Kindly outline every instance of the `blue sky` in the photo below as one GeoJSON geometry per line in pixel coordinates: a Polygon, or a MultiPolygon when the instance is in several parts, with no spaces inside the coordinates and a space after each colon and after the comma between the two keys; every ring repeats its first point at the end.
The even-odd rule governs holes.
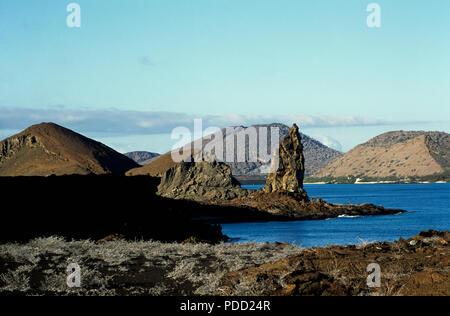
{"type": "Polygon", "coordinates": [[[54,121],[102,141],[120,151],[138,150],[163,151],[170,149],[170,130],[180,124],[192,128],[193,118],[204,118],[208,124],[229,125],[260,123],[279,121],[289,124],[297,122],[307,134],[339,143],[346,150],[380,133],[392,130],[440,130],[449,132],[450,102],[450,1],[377,1],[382,10],[382,28],[368,29],[366,6],[373,1],[349,0],[306,1],[292,0],[97,0],[80,0],[82,24],[78,30],[66,27],[66,6],[72,1],[52,0],[0,0],[0,138],[40,121],[54,121]]]}

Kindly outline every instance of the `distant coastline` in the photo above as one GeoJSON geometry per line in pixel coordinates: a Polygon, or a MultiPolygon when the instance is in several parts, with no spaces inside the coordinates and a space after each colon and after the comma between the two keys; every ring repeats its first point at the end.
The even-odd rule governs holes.
{"type": "MultiPolygon", "coordinates": [[[[306,177],[304,183],[305,185],[322,184],[424,184],[435,183],[439,184],[446,183],[450,183],[450,174],[448,173],[438,175],[434,175],[423,177],[399,178],[367,178],[345,177],[334,178],[330,177],[322,178],[306,177]]],[[[238,176],[236,178],[241,185],[265,185],[266,177],[260,176],[238,176]]]]}
{"type": "Polygon", "coordinates": [[[359,184],[363,185],[372,184],[441,184],[450,183],[449,181],[440,181],[432,182],[426,181],[418,182],[414,182],[408,181],[410,182],[396,181],[373,181],[369,182],[357,182],[353,183],[343,182],[305,182],[304,185],[314,185],[335,184],[359,184]]]}
{"type": "Polygon", "coordinates": [[[328,177],[318,178],[310,177],[306,178],[304,184],[417,184],[424,183],[422,184],[433,183],[450,183],[450,173],[445,173],[443,174],[433,175],[421,177],[414,177],[400,178],[392,177],[384,178],[362,177],[353,177],[353,176],[333,178],[334,177],[328,177]]]}

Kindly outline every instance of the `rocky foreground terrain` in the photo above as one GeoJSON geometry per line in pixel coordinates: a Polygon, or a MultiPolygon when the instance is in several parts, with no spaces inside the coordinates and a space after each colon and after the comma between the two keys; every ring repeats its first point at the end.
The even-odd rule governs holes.
{"type": "Polygon", "coordinates": [[[99,243],[88,240],[70,241],[55,237],[36,239],[21,245],[12,243],[0,245],[0,295],[87,295],[91,296],[110,295],[190,295],[255,296],[334,295],[343,296],[450,295],[450,232],[427,231],[411,238],[390,243],[385,242],[367,243],[350,246],[334,246],[305,249],[286,244],[217,244],[168,243],[137,241],[111,240],[99,243]],[[381,288],[368,288],[366,267],[372,263],[378,263],[381,269],[381,288]],[[81,267],[81,288],[69,288],[66,283],[68,275],[67,266],[75,262],[81,267]]]}

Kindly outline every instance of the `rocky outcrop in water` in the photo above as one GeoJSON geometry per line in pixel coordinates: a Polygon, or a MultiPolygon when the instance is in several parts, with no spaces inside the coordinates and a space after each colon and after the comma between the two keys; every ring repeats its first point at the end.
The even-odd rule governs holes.
{"type": "Polygon", "coordinates": [[[163,174],[158,190],[159,195],[170,198],[202,201],[221,200],[228,200],[249,195],[249,190],[241,188],[239,184],[232,176],[230,167],[223,163],[214,161],[212,162],[203,161],[201,162],[181,162],[171,168],[163,174]]]}
{"type": "Polygon", "coordinates": [[[271,168],[274,171],[268,176],[264,190],[267,193],[279,191],[286,191],[292,193],[299,193],[304,192],[303,187],[303,182],[305,171],[305,164],[301,139],[298,126],[295,123],[285,138],[281,142],[279,148],[279,152],[273,160],[271,168]],[[276,165],[276,164],[278,164],[278,169],[276,165]]]}

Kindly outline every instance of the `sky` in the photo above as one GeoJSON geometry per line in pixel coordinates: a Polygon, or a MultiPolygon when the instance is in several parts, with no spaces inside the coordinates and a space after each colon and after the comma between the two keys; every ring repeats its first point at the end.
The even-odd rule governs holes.
{"type": "Polygon", "coordinates": [[[52,0],[0,0],[0,139],[36,123],[52,121],[99,140],[121,152],[144,150],[159,152],[167,152],[176,141],[170,138],[171,131],[179,125],[193,129],[193,119],[203,119],[205,127],[279,122],[287,124],[297,123],[303,132],[335,148],[345,151],[381,133],[393,130],[434,130],[450,132],[450,0],[418,1],[376,1],[381,9],[381,28],[368,28],[366,6],[374,1],[347,0],[300,1],[296,0],[81,0],[76,1],[52,0]],[[75,2],[81,7],[81,28],[67,27],[67,4],[75,2]]]}

